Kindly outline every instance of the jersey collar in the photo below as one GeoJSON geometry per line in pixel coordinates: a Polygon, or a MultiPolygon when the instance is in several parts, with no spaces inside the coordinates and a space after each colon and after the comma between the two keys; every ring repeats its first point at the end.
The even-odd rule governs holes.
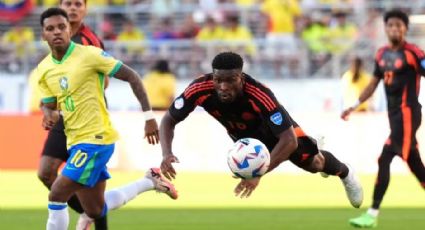
{"type": "Polygon", "coordinates": [[[62,61],[56,60],[53,56],[52,54],[51,58],[52,56],[52,61],[56,64],[62,64],[71,54],[75,47],[75,43],[72,41],[71,41],[69,46],[65,54],[61,60],[62,61]]]}

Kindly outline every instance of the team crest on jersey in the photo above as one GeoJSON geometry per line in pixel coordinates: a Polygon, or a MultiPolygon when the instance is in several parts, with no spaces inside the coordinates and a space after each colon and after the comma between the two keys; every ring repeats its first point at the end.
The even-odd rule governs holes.
{"type": "Polygon", "coordinates": [[[105,57],[112,57],[110,54],[105,51],[102,51],[101,55],[105,57]]]}
{"type": "Polygon", "coordinates": [[[176,109],[180,109],[183,108],[184,104],[184,102],[183,98],[179,97],[181,98],[177,98],[174,102],[174,106],[176,109]]]}
{"type": "Polygon", "coordinates": [[[278,112],[274,113],[274,114],[270,116],[270,120],[276,125],[281,125],[283,120],[282,115],[280,112],[278,112]]]}
{"type": "Polygon", "coordinates": [[[61,89],[65,91],[67,90],[69,85],[68,86],[68,82],[67,77],[63,76],[65,77],[61,77],[59,81],[61,89]]]}

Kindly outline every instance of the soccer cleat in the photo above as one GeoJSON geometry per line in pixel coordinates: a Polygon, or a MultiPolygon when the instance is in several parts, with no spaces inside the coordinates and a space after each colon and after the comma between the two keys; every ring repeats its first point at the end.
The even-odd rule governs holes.
{"type": "Polygon", "coordinates": [[[82,214],[81,213],[77,222],[76,229],[77,230],[90,230],[91,228],[90,226],[93,224],[94,220],[86,215],[87,214],[83,213],[82,214]]]}
{"type": "Polygon", "coordinates": [[[150,168],[147,172],[145,176],[146,178],[150,179],[154,183],[154,187],[157,192],[163,193],[167,194],[170,198],[174,199],[178,199],[178,194],[173,184],[167,180],[162,176],[161,171],[159,168],[150,168]]]}
{"type": "Polygon", "coordinates": [[[372,228],[377,227],[377,218],[367,213],[365,213],[360,216],[359,217],[350,219],[349,222],[350,225],[359,228],[372,228]]]}
{"type": "Polygon", "coordinates": [[[354,171],[350,165],[347,165],[347,166],[349,170],[348,175],[343,179],[341,179],[345,188],[346,193],[348,198],[350,202],[353,207],[358,208],[360,207],[363,201],[363,189],[354,171]]]}

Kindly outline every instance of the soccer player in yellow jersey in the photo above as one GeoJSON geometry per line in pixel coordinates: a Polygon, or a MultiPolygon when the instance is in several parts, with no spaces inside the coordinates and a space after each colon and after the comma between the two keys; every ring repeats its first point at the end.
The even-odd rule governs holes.
{"type": "MultiPolygon", "coordinates": [[[[49,216],[46,228],[60,230],[68,228],[69,220],[66,201],[75,193],[81,202],[85,213],[92,218],[98,218],[104,216],[109,209],[113,209],[122,205],[128,200],[124,197],[136,192],[136,186],[128,186],[120,189],[116,196],[104,196],[106,181],[110,176],[107,170],[106,165],[114,150],[114,142],[118,139],[118,134],[111,124],[103,96],[103,79],[105,75],[129,82],[135,95],[140,103],[147,118],[145,131],[153,130],[153,132],[145,132],[149,142],[158,143],[159,139],[157,123],[153,118],[149,102],[139,76],[136,72],[121,62],[115,59],[101,49],[95,47],[78,45],[70,40],[70,26],[68,17],[65,11],[59,8],[50,8],[43,12],[40,19],[43,39],[47,41],[51,51],[49,55],[39,63],[35,71],[38,76],[38,83],[42,95],[43,127],[48,130],[59,120],[59,111],[63,113],[68,150],[70,156],[60,176],[54,181],[49,194],[49,216]]],[[[177,195],[172,185],[168,182],[160,180],[161,187],[168,191],[168,195],[175,199],[177,195]]],[[[156,176],[161,172],[155,171],[151,176],[156,176]]]]}

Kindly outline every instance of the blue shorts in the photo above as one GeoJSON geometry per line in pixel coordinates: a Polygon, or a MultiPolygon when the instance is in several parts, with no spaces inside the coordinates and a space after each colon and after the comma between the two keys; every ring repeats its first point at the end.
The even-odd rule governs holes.
{"type": "Polygon", "coordinates": [[[106,145],[86,144],[78,144],[71,147],[68,151],[70,155],[62,171],[62,175],[67,177],[76,182],[84,185],[89,187],[93,187],[99,182],[110,178],[111,177],[107,169],[106,165],[112,155],[114,151],[115,144],[106,145]]]}

